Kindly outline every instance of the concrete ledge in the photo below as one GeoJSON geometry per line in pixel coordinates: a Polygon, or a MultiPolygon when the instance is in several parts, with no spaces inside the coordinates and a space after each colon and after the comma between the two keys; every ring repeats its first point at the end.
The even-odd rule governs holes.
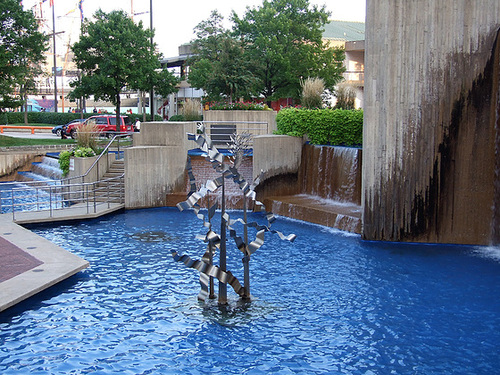
{"type": "MultiPolygon", "coordinates": [[[[64,209],[52,210],[52,214],[49,210],[35,211],[28,211],[16,213],[13,221],[17,224],[27,224],[51,222],[63,221],[80,220],[97,218],[117,211],[122,209],[126,206],[122,203],[110,203],[108,208],[108,203],[101,203],[96,206],[96,213],[91,205],[88,213],[86,204],[78,204],[64,209]]],[[[12,221],[12,214],[3,214],[0,216],[4,216],[12,221]]]]}
{"type": "Polygon", "coordinates": [[[302,194],[298,195],[274,197],[265,198],[264,203],[267,211],[271,211],[275,214],[301,220],[350,232],[360,234],[361,232],[361,206],[350,203],[343,203],[330,200],[321,199],[317,197],[302,194]]]}
{"type": "MultiPolygon", "coordinates": [[[[2,238],[12,245],[40,261],[42,263],[0,283],[0,312],[42,291],[88,267],[89,263],[83,259],[69,252],[47,240],[14,223],[4,215],[0,215],[0,222],[1,227],[0,234],[2,238]]],[[[0,257],[2,250],[0,247],[0,257]]]]}

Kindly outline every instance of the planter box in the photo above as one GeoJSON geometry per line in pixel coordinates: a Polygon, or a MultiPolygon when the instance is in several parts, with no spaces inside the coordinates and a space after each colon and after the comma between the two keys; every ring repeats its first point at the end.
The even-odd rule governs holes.
{"type": "MultiPolygon", "coordinates": [[[[85,174],[95,161],[99,157],[94,155],[93,157],[72,157],[70,163],[70,170],[67,177],[76,177],[85,174]]],[[[99,180],[107,171],[109,167],[110,163],[110,158],[108,153],[99,159],[98,166],[94,167],[92,171],[84,178],[84,181],[75,181],[75,183],[84,182],[95,182],[99,180]]]]}

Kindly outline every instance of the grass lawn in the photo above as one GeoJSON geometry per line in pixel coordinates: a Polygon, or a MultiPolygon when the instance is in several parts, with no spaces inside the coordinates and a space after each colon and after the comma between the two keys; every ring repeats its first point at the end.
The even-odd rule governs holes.
{"type": "Polygon", "coordinates": [[[22,138],[18,138],[0,135],[0,147],[24,146],[43,145],[47,145],[70,144],[74,144],[77,142],[72,139],[38,139],[22,138]]]}

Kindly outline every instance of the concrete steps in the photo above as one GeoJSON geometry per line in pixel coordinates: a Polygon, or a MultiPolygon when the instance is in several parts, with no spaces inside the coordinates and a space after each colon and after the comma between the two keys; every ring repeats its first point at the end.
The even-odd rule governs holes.
{"type": "Polygon", "coordinates": [[[117,179],[124,174],[125,167],[123,160],[115,160],[108,170],[101,179],[101,182],[98,183],[96,187],[96,201],[108,201],[112,203],[122,203],[124,196],[124,179],[117,179]],[[106,181],[112,179],[112,181],[106,181]]]}

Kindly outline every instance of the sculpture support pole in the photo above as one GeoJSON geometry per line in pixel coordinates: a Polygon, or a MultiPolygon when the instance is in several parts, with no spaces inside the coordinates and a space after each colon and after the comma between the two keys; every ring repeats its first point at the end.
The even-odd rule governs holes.
{"type": "MultiPolygon", "coordinates": [[[[211,276],[209,278],[209,299],[213,299],[215,298],[214,283],[214,278],[215,277],[211,276]]],[[[213,265],[213,251],[214,247],[212,242],[210,241],[208,245],[209,247],[209,264],[212,265],[213,265]]]]}
{"type": "MultiPolygon", "coordinates": [[[[214,284],[214,277],[210,275],[209,280],[209,299],[214,299],[215,297],[214,284]]],[[[214,246],[212,241],[209,241],[208,245],[209,253],[209,264],[213,266],[213,260],[214,246]]],[[[207,196],[207,208],[210,209],[210,197],[208,193],[207,196]]],[[[211,229],[211,218],[209,215],[209,219],[210,227],[211,229]]]]}
{"type": "Polygon", "coordinates": [[[245,225],[244,223],[244,232],[245,254],[243,259],[244,271],[244,285],[245,293],[244,298],[249,299],[250,297],[250,280],[249,265],[250,257],[248,251],[248,237],[247,214],[247,200],[245,195],[243,192],[243,212],[245,225]]]}
{"type": "MultiPolygon", "coordinates": [[[[225,217],[225,177],[223,173],[222,183],[222,187],[221,218],[221,232],[220,241],[221,239],[220,248],[220,262],[219,267],[222,271],[226,272],[226,226],[227,228],[225,217]]],[[[227,285],[219,280],[219,295],[218,300],[219,304],[227,305],[227,285]]]]}

